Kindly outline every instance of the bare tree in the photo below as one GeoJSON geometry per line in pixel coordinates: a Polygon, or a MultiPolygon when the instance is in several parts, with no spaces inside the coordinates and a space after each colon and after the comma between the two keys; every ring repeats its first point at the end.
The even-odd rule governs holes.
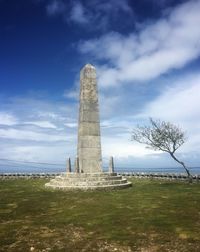
{"type": "Polygon", "coordinates": [[[162,121],[158,120],[154,120],[150,117],[150,126],[138,126],[133,130],[132,135],[132,140],[134,140],[140,143],[146,144],[148,149],[149,148],[155,150],[161,150],[161,151],[169,153],[172,158],[177,162],[182,165],[186,172],[188,177],[189,181],[191,181],[192,177],[189,170],[184,163],[185,162],[180,161],[175,155],[176,150],[185,143],[186,139],[185,134],[179,127],[169,122],[162,121]]]}

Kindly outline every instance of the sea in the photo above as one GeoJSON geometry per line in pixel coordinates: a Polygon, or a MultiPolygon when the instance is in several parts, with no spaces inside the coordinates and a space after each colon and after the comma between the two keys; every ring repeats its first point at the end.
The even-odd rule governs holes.
{"type": "MultiPolygon", "coordinates": [[[[7,164],[0,163],[0,173],[56,173],[65,172],[65,165],[47,164],[18,164],[11,164],[7,163],[7,164]]],[[[185,173],[185,170],[181,167],[155,167],[157,168],[149,167],[144,168],[130,167],[115,167],[115,171],[117,172],[124,173],[140,172],[151,173],[172,173],[181,174],[185,173]]],[[[200,167],[188,167],[188,168],[193,175],[200,174],[200,167]]],[[[103,168],[104,172],[108,170],[108,168],[103,168]]]]}

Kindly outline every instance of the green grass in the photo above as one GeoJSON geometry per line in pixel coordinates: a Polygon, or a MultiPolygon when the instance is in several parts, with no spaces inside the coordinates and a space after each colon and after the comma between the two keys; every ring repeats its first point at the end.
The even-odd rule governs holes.
{"type": "Polygon", "coordinates": [[[200,184],[190,184],[182,182],[170,182],[154,180],[143,180],[132,179],[133,187],[124,190],[107,192],[72,192],[54,191],[50,189],[46,189],[44,185],[47,181],[42,179],[28,180],[14,180],[0,181],[0,251],[65,251],[70,252],[89,251],[146,251],[150,252],[159,251],[175,251],[179,252],[186,251],[200,251],[200,184]]]}

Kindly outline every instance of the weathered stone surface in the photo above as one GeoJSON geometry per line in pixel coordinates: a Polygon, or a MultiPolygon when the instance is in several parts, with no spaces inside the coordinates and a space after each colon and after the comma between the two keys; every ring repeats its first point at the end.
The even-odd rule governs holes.
{"type": "Polygon", "coordinates": [[[109,171],[110,173],[114,173],[114,162],[113,157],[110,157],[109,167],[109,171]]]}
{"type": "Polygon", "coordinates": [[[80,171],[79,162],[79,158],[77,157],[76,156],[75,161],[74,168],[76,173],[79,173],[80,171]]]}
{"type": "Polygon", "coordinates": [[[53,179],[48,183],[44,186],[48,187],[65,190],[77,190],[75,189],[84,190],[110,190],[127,188],[127,187],[131,186],[131,183],[127,181],[127,179],[115,173],[66,173],[68,174],[63,174],[53,179]]]}
{"type": "Polygon", "coordinates": [[[67,160],[67,169],[66,170],[67,172],[71,172],[71,159],[69,157],[67,160]]]}
{"type": "Polygon", "coordinates": [[[91,173],[102,172],[102,160],[101,151],[100,130],[99,115],[98,96],[96,76],[96,70],[92,65],[88,64],[82,68],[80,76],[80,96],[79,119],[78,142],[78,147],[77,154],[79,158],[79,164],[81,172],[91,173]]]}
{"type": "Polygon", "coordinates": [[[79,136],[82,136],[78,139],[80,139],[85,136],[98,136],[98,137],[100,136],[100,132],[99,123],[95,122],[82,122],[80,126],[79,127],[78,132],[79,136]]]}
{"type": "Polygon", "coordinates": [[[99,148],[97,149],[101,148],[101,145],[100,140],[98,136],[83,136],[81,140],[80,138],[80,142],[79,144],[81,148],[99,148]]]}

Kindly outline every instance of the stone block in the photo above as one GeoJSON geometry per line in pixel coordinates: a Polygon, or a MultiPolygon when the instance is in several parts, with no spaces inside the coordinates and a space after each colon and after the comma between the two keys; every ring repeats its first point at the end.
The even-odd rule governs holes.
{"type": "Polygon", "coordinates": [[[101,143],[99,137],[97,136],[85,135],[87,136],[81,136],[78,143],[79,144],[79,148],[97,148],[101,149],[101,143]]]}
{"type": "Polygon", "coordinates": [[[95,122],[81,122],[79,125],[78,134],[79,132],[79,138],[80,140],[82,136],[99,136],[100,138],[100,127],[99,123],[95,122]]]}
{"type": "Polygon", "coordinates": [[[99,115],[97,111],[82,110],[81,112],[80,110],[80,123],[83,122],[90,122],[99,123],[99,115]]]}

